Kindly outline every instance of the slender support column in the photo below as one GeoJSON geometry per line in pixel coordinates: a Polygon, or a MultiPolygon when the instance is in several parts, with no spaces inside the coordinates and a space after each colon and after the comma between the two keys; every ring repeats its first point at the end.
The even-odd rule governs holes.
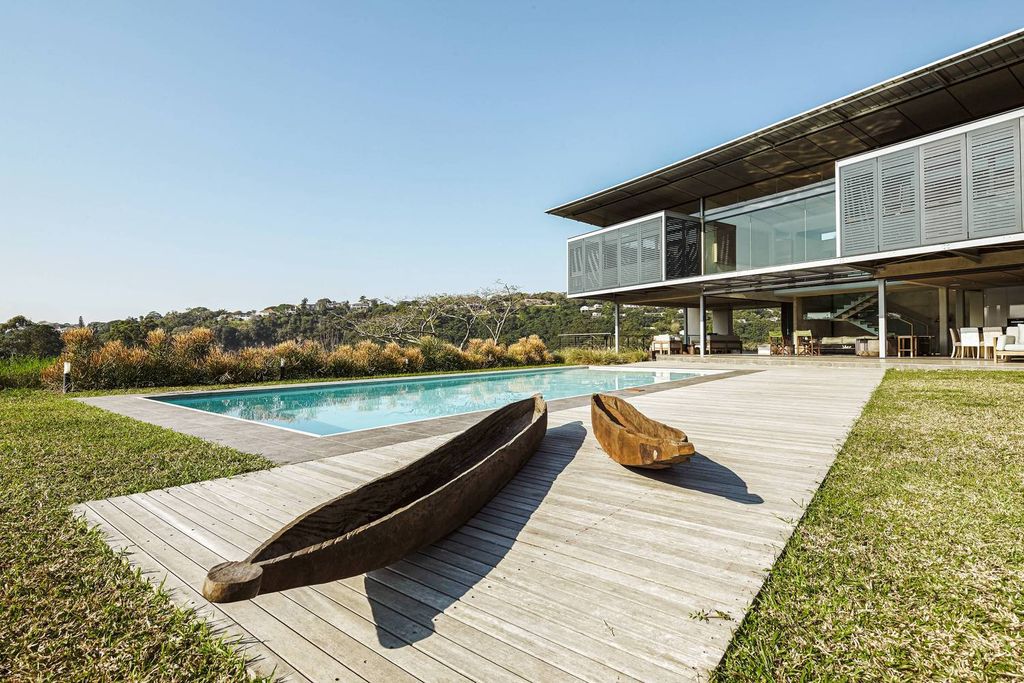
{"type": "Polygon", "coordinates": [[[615,353],[619,353],[620,349],[620,310],[618,302],[613,302],[614,328],[614,349],[615,353]]]}
{"type": "Polygon", "coordinates": [[[878,317],[879,339],[879,359],[886,359],[887,343],[887,322],[886,299],[886,282],[884,278],[878,280],[878,317]]]}
{"type": "Polygon", "coordinates": [[[939,287],[938,290],[938,351],[943,356],[948,355],[950,351],[949,346],[949,331],[948,290],[946,287],[939,287]]]}
{"type": "Polygon", "coordinates": [[[699,333],[700,355],[703,357],[705,353],[707,329],[706,320],[706,298],[702,291],[699,301],[699,333]]]}

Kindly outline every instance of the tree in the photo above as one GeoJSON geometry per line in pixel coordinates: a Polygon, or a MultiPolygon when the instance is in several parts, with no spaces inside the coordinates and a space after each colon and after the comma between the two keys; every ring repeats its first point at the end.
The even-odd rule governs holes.
{"type": "Polygon", "coordinates": [[[59,355],[62,349],[63,344],[60,334],[50,325],[35,323],[23,316],[17,316],[0,325],[0,357],[6,358],[23,357],[48,358],[59,355]]]}
{"type": "Polygon", "coordinates": [[[477,301],[483,310],[477,319],[486,329],[495,343],[499,342],[503,328],[513,313],[519,308],[524,297],[519,287],[498,280],[494,287],[481,289],[477,294],[477,301]]]}

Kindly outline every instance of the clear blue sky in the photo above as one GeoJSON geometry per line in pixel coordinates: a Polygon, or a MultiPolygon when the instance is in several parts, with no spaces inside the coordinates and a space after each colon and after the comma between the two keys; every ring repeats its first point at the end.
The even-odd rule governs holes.
{"type": "Polygon", "coordinates": [[[1022,2],[551,2],[323,2],[42,3],[0,1],[0,321],[16,313],[49,320],[97,320],[198,306],[239,310],[315,298],[396,297],[442,291],[470,291],[500,278],[531,290],[564,288],[564,239],[584,226],[543,214],[545,210],[1024,25],[1022,2]]]}

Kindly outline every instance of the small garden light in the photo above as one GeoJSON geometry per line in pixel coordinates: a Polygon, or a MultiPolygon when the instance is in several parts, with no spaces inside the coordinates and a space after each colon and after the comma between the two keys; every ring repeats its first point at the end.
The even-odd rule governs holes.
{"type": "Polygon", "coordinates": [[[68,393],[71,389],[71,363],[67,361],[63,362],[63,393],[68,393]]]}

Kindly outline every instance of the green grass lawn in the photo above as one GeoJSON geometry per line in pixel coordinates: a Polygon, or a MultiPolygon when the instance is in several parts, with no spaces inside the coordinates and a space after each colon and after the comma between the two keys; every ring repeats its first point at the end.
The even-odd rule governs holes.
{"type": "Polygon", "coordinates": [[[1024,372],[889,371],[856,425],[716,672],[716,680],[987,680],[1021,677],[1024,670],[1024,372]]]}
{"type": "Polygon", "coordinates": [[[0,680],[218,680],[247,678],[242,659],[210,633],[203,624],[172,605],[109,550],[102,540],[71,517],[69,506],[82,501],[176,485],[268,467],[268,460],[126,418],[41,390],[0,390],[0,680]]]}

